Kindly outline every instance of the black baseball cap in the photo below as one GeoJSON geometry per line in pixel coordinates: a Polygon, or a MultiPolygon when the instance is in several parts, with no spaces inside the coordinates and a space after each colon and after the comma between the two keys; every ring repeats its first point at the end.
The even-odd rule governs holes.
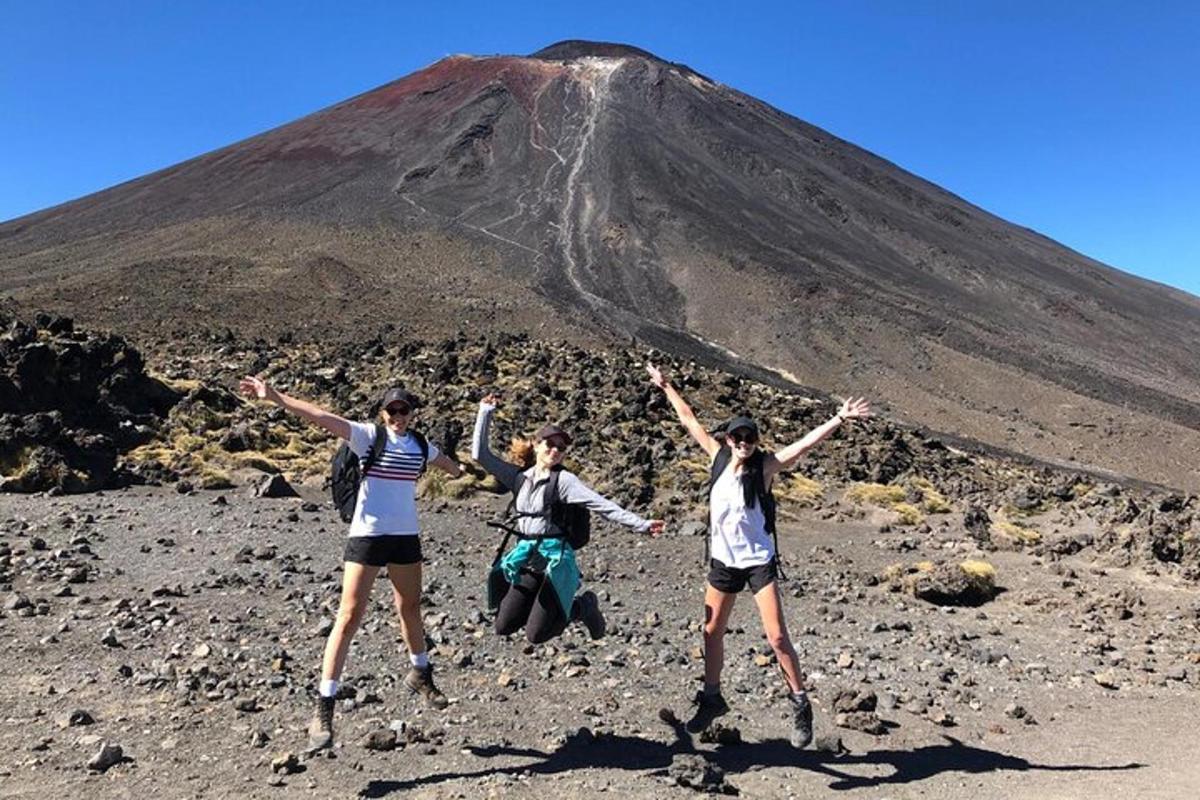
{"type": "Polygon", "coordinates": [[[421,407],[421,401],[417,397],[401,387],[392,387],[384,392],[379,403],[379,409],[386,409],[391,405],[395,403],[402,402],[408,405],[412,410],[421,407]]]}
{"type": "Polygon", "coordinates": [[[757,436],[760,433],[757,425],[751,418],[744,416],[736,416],[729,420],[725,425],[723,429],[726,435],[730,434],[734,431],[743,428],[748,429],[757,436]]]}
{"type": "Polygon", "coordinates": [[[535,433],[535,441],[543,441],[549,438],[556,436],[563,438],[568,445],[573,442],[572,438],[568,433],[558,426],[553,424],[546,424],[535,433]]]}

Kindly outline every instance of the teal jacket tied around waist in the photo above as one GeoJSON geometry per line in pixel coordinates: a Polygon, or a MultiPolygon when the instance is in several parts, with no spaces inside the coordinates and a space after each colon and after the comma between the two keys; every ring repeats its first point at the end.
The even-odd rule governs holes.
{"type": "MultiPolygon", "coordinates": [[[[563,611],[569,615],[573,599],[581,583],[581,578],[573,548],[562,538],[536,540],[522,540],[501,559],[500,567],[509,583],[515,582],[521,567],[528,567],[544,573],[554,588],[563,611]]],[[[523,476],[514,509],[523,514],[539,515],[546,507],[544,494],[549,475],[538,473],[535,466],[525,470],[494,455],[488,447],[490,424],[495,407],[487,404],[481,404],[476,421],[472,445],[472,457],[510,492],[518,481],[518,476],[523,476]]],[[[558,481],[559,500],[566,503],[582,504],[609,520],[641,532],[648,532],[651,522],[617,505],[588,487],[573,473],[562,469],[558,481]]],[[[540,535],[552,532],[553,525],[547,518],[539,516],[520,516],[516,526],[524,535],[540,535]]]]}

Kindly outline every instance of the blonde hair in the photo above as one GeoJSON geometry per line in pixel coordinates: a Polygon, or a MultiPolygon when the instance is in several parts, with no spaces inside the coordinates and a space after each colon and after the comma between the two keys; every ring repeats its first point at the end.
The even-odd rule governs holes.
{"type": "Polygon", "coordinates": [[[534,448],[534,444],[533,440],[517,437],[512,437],[508,451],[509,459],[523,469],[526,469],[534,465],[536,458],[534,448]]]}

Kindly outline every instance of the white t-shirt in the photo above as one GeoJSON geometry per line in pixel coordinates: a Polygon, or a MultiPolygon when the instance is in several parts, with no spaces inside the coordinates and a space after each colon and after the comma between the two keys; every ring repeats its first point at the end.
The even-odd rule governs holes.
{"type": "Polygon", "coordinates": [[[743,568],[767,564],[775,557],[774,544],[765,527],[766,521],[760,502],[756,502],[754,508],[746,508],[741,480],[734,472],[733,459],[715,483],[711,494],[710,513],[711,557],[730,567],[743,568]]]}
{"type": "MultiPolygon", "coordinates": [[[[389,429],[385,446],[377,461],[369,467],[360,483],[355,513],[349,531],[351,536],[417,535],[419,530],[415,496],[415,484],[420,472],[422,458],[420,447],[412,434],[406,432],[401,438],[389,429]]],[[[374,442],[376,427],[374,423],[351,422],[350,448],[361,459],[366,457],[374,442]]],[[[432,461],[440,455],[440,450],[430,441],[428,449],[428,461],[432,461]]]]}

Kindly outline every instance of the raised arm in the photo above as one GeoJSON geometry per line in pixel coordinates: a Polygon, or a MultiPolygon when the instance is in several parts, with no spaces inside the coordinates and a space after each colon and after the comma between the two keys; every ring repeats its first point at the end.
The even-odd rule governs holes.
{"type": "Polygon", "coordinates": [[[628,527],[640,532],[656,535],[662,532],[664,525],[663,520],[649,520],[625,509],[587,486],[573,473],[563,471],[560,475],[558,486],[559,497],[564,502],[585,505],[592,511],[615,523],[628,527]]]}
{"type": "Polygon", "coordinates": [[[682,424],[710,458],[713,458],[720,448],[719,442],[700,424],[691,408],[675,388],[655,365],[647,363],[646,368],[652,383],[664,391],[682,424]]]}
{"type": "Polygon", "coordinates": [[[308,421],[321,427],[340,438],[349,441],[351,436],[351,426],[347,420],[310,402],[291,397],[273,388],[257,376],[246,376],[239,383],[239,388],[242,394],[250,398],[265,400],[278,406],[308,421]]]}
{"type": "Polygon", "coordinates": [[[480,403],[473,434],[471,454],[473,459],[511,492],[521,471],[519,467],[498,457],[491,452],[488,444],[491,418],[494,413],[499,397],[488,394],[480,403]]]}
{"type": "Polygon", "coordinates": [[[453,478],[458,478],[464,473],[460,465],[444,453],[440,453],[437,457],[429,461],[429,465],[440,469],[448,474],[453,478]]]}
{"type": "Polygon", "coordinates": [[[791,469],[801,457],[828,436],[847,420],[868,418],[871,414],[869,404],[865,398],[852,398],[844,401],[838,412],[829,420],[816,427],[799,440],[777,451],[772,458],[768,458],[764,464],[764,475],[768,480],[779,471],[791,469]]]}

